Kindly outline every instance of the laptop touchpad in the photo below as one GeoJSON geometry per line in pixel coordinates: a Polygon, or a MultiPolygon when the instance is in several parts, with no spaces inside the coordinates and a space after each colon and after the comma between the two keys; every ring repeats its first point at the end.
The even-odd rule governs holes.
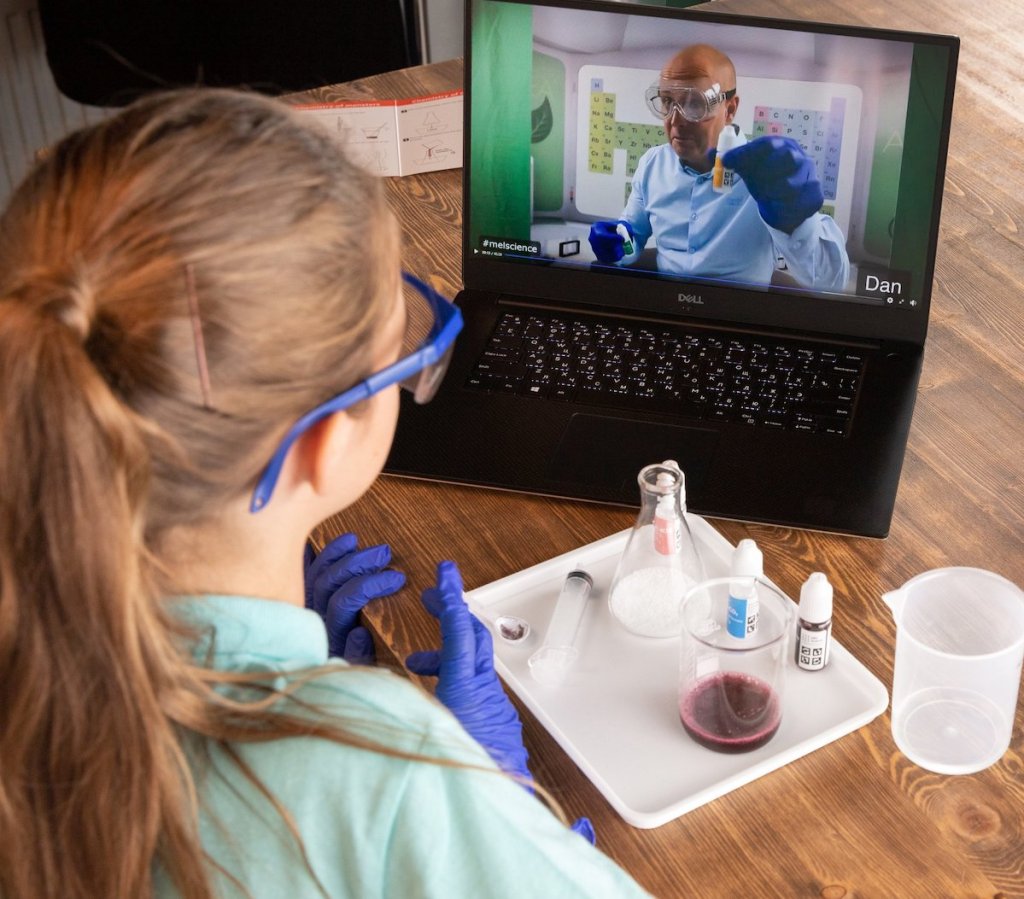
{"type": "Polygon", "coordinates": [[[703,484],[720,434],[715,430],[588,414],[576,413],[570,419],[549,467],[549,476],[560,481],[598,485],[623,491],[625,498],[631,501],[636,499],[638,471],[646,465],[672,459],[678,462],[685,475],[688,492],[696,492],[703,484]]]}

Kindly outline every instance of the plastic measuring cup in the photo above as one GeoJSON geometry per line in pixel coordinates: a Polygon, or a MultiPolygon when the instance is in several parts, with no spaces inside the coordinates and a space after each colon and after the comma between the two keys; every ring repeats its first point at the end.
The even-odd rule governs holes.
{"type": "Polygon", "coordinates": [[[945,774],[965,774],[979,771],[997,762],[1009,747],[1024,656],[1024,592],[1000,575],[974,568],[954,567],[933,570],[914,577],[902,587],[881,597],[892,610],[897,626],[892,707],[892,733],[897,746],[915,764],[930,771],[945,774]]]}

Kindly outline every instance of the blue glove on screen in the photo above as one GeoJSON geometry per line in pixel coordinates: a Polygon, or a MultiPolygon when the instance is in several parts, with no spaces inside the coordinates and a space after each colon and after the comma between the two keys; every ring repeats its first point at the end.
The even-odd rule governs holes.
{"type": "Polygon", "coordinates": [[[421,599],[428,612],[440,621],[441,650],[412,653],[406,660],[406,667],[415,674],[438,677],[436,696],[455,716],[469,734],[480,744],[504,772],[533,780],[526,763],[528,755],[522,741],[522,726],[517,712],[505,693],[493,667],[493,647],[491,637],[485,626],[471,614],[464,600],[461,576],[454,562],[446,561],[438,564],[437,585],[424,591],[421,599]]]}
{"type": "Polygon", "coordinates": [[[315,611],[324,619],[328,637],[329,656],[343,658],[352,664],[374,664],[375,654],[372,639],[366,628],[357,625],[359,611],[372,599],[393,594],[405,584],[404,573],[386,567],[391,561],[391,548],[385,544],[360,550],[355,534],[347,533],[331,541],[318,556],[307,541],[304,558],[305,582],[305,607],[315,611]]]}
{"type": "Polygon", "coordinates": [[[775,136],[762,136],[723,154],[722,163],[739,174],[757,204],[761,217],[768,225],[790,234],[804,221],[821,208],[824,198],[814,163],[794,139],[775,136]]]}
{"type": "Polygon", "coordinates": [[[626,255],[623,236],[617,232],[617,225],[624,225],[632,241],[634,237],[634,232],[630,224],[622,219],[617,221],[599,221],[592,224],[588,240],[595,255],[600,262],[607,264],[613,264],[619,261],[626,255]]]}

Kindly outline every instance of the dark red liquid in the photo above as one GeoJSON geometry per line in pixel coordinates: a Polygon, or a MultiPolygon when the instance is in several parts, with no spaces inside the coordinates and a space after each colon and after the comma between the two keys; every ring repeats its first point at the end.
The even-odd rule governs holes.
{"type": "Polygon", "coordinates": [[[739,753],[755,749],[767,743],[777,731],[781,721],[781,709],[778,696],[768,684],[756,677],[734,672],[719,672],[699,679],[680,702],[680,715],[683,726],[696,742],[712,750],[727,753],[739,753]]]}

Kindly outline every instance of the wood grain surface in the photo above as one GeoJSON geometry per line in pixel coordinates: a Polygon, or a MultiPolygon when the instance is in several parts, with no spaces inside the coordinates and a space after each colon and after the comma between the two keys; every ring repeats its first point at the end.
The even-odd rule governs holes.
{"type": "MultiPolygon", "coordinates": [[[[920,389],[890,535],[884,542],[716,519],[711,522],[732,542],[752,536],[764,550],[766,573],[793,597],[810,570],[825,570],[836,587],[834,636],[890,688],[896,627],[879,596],[923,570],[950,565],[982,566],[1024,585],[1024,338],[1024,36],[1024,4],[927,0],[897,6],[870,0],[719,0],[711,8],[722,11],[958,34],[962,41],[929,339],[920,389]]],[[[932,774],[911,764],[893,745],[888,712],[858,731],[655,830],[637,830],[624,823],[531,715],[521,708],[533,773],[558,796],[570,816],[589,815],[596,828],[599,846],[659,897],[1024,897],[1024,696],[1020,697],[1010,750],[998,764],[978,774],[953,778],[932,774]]],[[[438,644],[436,625],[418,605],[419,591],[430,583],[437,559],[456,558],[470,589],[630,526],[635,514],[628,509],[385,477],[357,504],[324,523],[319,538],[354,529],[365,542],[389,542],[410,584],[401,594],[371,604],[365,612],[383,663],[397,667],[409,651],[438,644]]],[[[452,295],[461,285],[461,171],[388,179],[388,190],[405,235],[404,265],[452,295]]],[[[461,85],[461,62],[451,61],[315,91],[317,99],[403,98],[461,85]]]]}

